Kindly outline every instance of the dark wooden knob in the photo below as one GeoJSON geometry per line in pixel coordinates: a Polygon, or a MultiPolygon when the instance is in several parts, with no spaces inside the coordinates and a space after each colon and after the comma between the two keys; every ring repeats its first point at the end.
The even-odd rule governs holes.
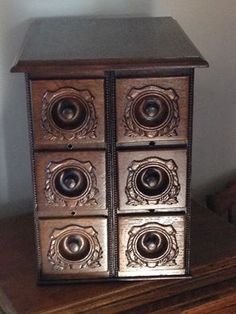
{"type": "Polygon", "coordinates": [[[142,257],[153,259],[161,257],[167,250],[168,248],[168,241],[164,234],[156,232],[145,232],[138,237],[137,242],[137,249],[139,253],[142,257]]]}
{"type": "Polygon", "coordinates": [[[165,192],[169,185],[169,177],[167,173],[164,169],[157,167],[149,167],[142,169],[138,174],[136,180],[136,184],[138,188],[139,191],[143,194],[147,196],[157,196],[165,192]]]}
{"type": "Polygon", "coordinates": [[[157,128],[164,124],[168,118],[170,113],[170,108],[168,103],[164,98],[156,96],[145,96],[137,100],[134,107],[134,116],[137,122],[142,126],[148,128],[157,128]]]}
{"type": "Polygon", "coordinates": [[[51,115],[54,122],[57,126],[58,127],[65,130],[71,130],[79,128],[85,123],[87,118],[87,114],[86,107],[82,101],[80,103],[79,99],[69,98],[64,98],[55,102],[52,107],[51,111],[51,115]]]}
{"type": "Polygon", "coordinates": [[[78,169],[68,168],[62,170],[56,174],[55,179],[55,186],[58,192],[64,196],[69,197],[78,197],[80,196],[86,191],[88,184],[87,178],[85,174],[80,170],[78,169]]]}
{"type": "Polygon", "coordinates": [[[73,234],[64,237],[60,240],[59,245],[59,251],[62,256],[63,257],[68,260],[74,261],[78,261],[82,260],[87,257],[90,251],[90,244],[89,240],[86,236],[78,234],[73,234]]]}

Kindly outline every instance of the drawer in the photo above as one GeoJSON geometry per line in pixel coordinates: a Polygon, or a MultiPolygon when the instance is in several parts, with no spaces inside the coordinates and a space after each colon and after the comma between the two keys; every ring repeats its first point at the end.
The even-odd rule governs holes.
{"type": "Polygon", "coordinates": [[[89,215],[106,214],[106,180],[105,157],[105,153],[101,151],[79,151],[75,152],[61,152],[39,153],[35,153],[36,193],[37,191],[38,216],[68,216],[80,214],[89,215]]]}
{"type": "Polygon", "coordinates": [[[134,151],[123,151],[118,152],[118,166],[119,184],[120,206],[120,211],[127,211],[131,212],[152,210],[170,210],[185,207],[186,205],[186,173],[187,151],[181,149],[175,150],[156,150],[134,151]]]}
{"type": "Polygon", "coordinates": [[[107,220],[104,218],[97,217],[92,219],[85,218],[75,219],[77,218],[65,219],[44,219],[39,221],[39,225],[41,249],[42,269],[42,279],[71,279],[76,279],[94,277],[108,277],[107,236],[107,220]]]}
{"type": "Polygon", "coordinates": [[[187,76],[185,77],[172,77],[150,78],[122,79],[117,79],[116,85],[117,117],[117,140],[120,145],[131,144],[158,144],[182,144],[187,142],[188,116],[189,79],[187,76]]]}
{"type": "Polygon", "coordinates": [[[104,145],[104,88],[103,80],[53,80],[31,81],[33,126],[34,134],[34,143],[35,148],[69,148],[85,146],[100,146],[104,145]]]}
{"type": "Polygon", "coordinates": [[[182,215],[171,216],[173,215],[166,215],[164,216],[125,216],[119,217],[119,277],[126,276],[130,277],[135,276],[159,276],[163,275],[167,276],[172,275],[181,275],[185,274],[184,262],[185,258],[184,248],[185,230],[185,217],[182,215]]]}

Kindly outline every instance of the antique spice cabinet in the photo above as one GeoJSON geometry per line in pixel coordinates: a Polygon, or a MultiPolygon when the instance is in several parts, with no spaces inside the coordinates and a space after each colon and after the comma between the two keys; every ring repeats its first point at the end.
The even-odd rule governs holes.
{"type": "Polygon", "coordinates": [[[20,55],[11,72],[25,72],[26,78],[34,192],[36,241],[38,260],[39,282],[69,282],[89,280],[113,280],[159,278],[180,278],[190,276],[190,193],[193,90],[194,68],[208,65],[173,18],[88,18],[66,17],[36,19],[31,23],[20,55]]]}

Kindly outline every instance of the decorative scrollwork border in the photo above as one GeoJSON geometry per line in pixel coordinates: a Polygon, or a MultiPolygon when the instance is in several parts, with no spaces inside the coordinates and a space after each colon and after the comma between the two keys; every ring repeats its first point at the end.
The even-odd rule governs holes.
{"type": "Polygon", "coordinates": [[[178,256],[179,250],[177,243],[176,236],[176,231],[172,225],[163,225],[156,223],[148,223],[138,226],[133,226],[128,233],[129,237],[127,245],[126,255],[128,262],[127,267],[143,267],[153,268],[159,266],[166,266],[164,265],[172,266],[176,265],[176,257],[178,256]],[[168,247],[166,251],[162,256],[155,258],[149,258],[143,257],[138,253],[136,245],[136,239],[142,234],[148,232],[155,232],[160,233],[166,237],[168,243],[168,247]]]}
{"type": "Polygon", "coordinates": [[[73,270],[77,270],[87,268],[96,268],[101,266],[100,260],[101,260],[103,256],[103,252],[101,247],[97,236],[98,234],[96,230],[92,226],[87,227],[83,227],[78,225],[71,225],[61,229],[54,229],[51,235],[50,239],[51,239],[47,255],[49,262],[53,265],[53,269],[57,271],[63,271],[69,269],[73,270]],[[73,235],[77,234],[86,236],[89,240],[90,245],[90,249],[89,253],[85,258],[80,261],[71,261],[66,259],[60,254],[59,247],[60,240],[65,236],[69,235],[73,235]]]}
{"type": "Polygon", "coordinates": [[[128,168],[128,175],[125,190],[126,195],[128,200],[127,200],[126,204],[135,206],[140,205],[150,205],[165,204],[170,205],[178,203],[177,197],[180,191],[180,186],[177,172],[178,168],[176,164],[172,159],[166,160],[156,157],[150,157],[142,160],[136,161],[137,160],[132,161],[128,168]],[[169,185],[167,189],[163,193],[158,196],[152,197],[146,196],[140,192],[137,186],[135,178],[140,169],[151,167],[155,167],[155,166],[160,168],[164,170],[167,174],[169,178],[169,185]]]}
{"type": "Polygon", "coordinates": [[[96,205],[97,203],[95,196],[99,191],[97,187],[97,181],[95,171],[95,167],[88,161],[84,162],[74,159],[68,159],[57,162],[53,161],[49,162],[46,169],[45,196],[47,200],[49,205],[59,206],[64,207],[74,207],[86,205],[96,205]],[[77,168],[85,174],[88,181],[88,187],[85,192],[79,197],[67,197],[59,193],[55,187],[54,180],[56,174],[60,171],[70,167],[77,168]]]}
{"type": "Polygon", "coordinates": [[[125,130],[125,136],[134,137],[138,136],[152,138],[160,136],[177,136],[177,130],[180,120],[178,105],[178,100],[179,98],[175,90],[171,89],[165,89],[154,85],[150,85],[142,88],[132,88],[129,92],[126,97],[128,101],[126,104],[123,118],[123,122],[125,130]],[[140,97],[144,98],[151,95],[160,97],[164,99],[169,108],[169,114],[168,118],[165,123],[161,125],[154,128],[148,128],[141,125],[136,121],[133,111],[133,107],[135,106],[137,102],[140,97]]]}
{"type": "Polygon", "coordinates": [[[96,138],[96,128],[98,123],[95,110],[94,103],[94,96],[87,90],[79,90],[72,88],[66,87],[53,92],[47,91],[43,97],[42,102],[42,116],[41,120],[42,128],[44,132],[44,138],[51,141],[55,141],[59,140],[61,141],[65,140],[70,141],[75,140],[79,140],[87,138],[96,138]],[[54,103],[66,97],[71,97],[76,99],[84,105],[86,109],[87,113],[87,118],[85,122],[78,128],[74,130],[65,130],[60,128],[54,123],[50,113],[52,107],[54,103]]]}

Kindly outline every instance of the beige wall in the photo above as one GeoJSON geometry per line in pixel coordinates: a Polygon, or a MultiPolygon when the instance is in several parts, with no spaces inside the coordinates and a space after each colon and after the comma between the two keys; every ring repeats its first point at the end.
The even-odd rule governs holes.
{"type": "Polygon", "coordinates": [[[236,144],[236,128],[235,124],[236,110],[235,100],[236,96],[236,0],[164,0],[160,1],[138,0],[85,0],[66,0],[62,1],[54,0],[0,0],[0,159],[0,173],[1,177],[0,186],[0,216],[18,214],[30,210],[32,193],[30,171],[30,161],[28,143],[24,83],[24,77],[20,74],[9,74],[10,67],[20,47],[30,18],[38,16],[73,15],[124,15],[157,16],[172,16],[177,19],[185,31],[210,63],[210,69],[196,70],[194,124],[193,177],[193,193],[200,201],[204,200],[206,194],[215,191],[225,183],[229,177],[236,174],[235,168],[236,144]]]}

